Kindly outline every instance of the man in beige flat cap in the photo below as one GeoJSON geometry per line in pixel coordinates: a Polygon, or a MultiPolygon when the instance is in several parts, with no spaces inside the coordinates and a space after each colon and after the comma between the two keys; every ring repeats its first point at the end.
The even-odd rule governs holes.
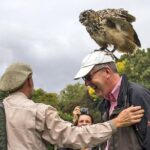
{"type": "Polygon", "coordinates": [[[6,115],[7,142],[8,150],[47,150],[46,144],[47,142],[58,145],[60,147],[70,147],[75,149],[79,149],[83,147],[88,147],[96,145],[105,141],[111,137],[113,133],[115,133],[117,129],[124,126],[128,126],[135,123],[140,122],[142,116],[144,111],[139,106],[135,107],[131,107],[121,112],[118,117],[114,119],[104,123],[100,123],[88,126],[78,127],[71,126],[71,123],[67,122],[63,120],[59,117],[56,109],[49,105],[38,103],[34,103],[31,99],[34,87],[32,77],[32,69],[28,65],[21,63],[17,63],[10,65],[2,76],[0,80],[0,90],[3,91],[9,92],[9,96],[5,98],[3,102],[4,104],[6,115]]]}

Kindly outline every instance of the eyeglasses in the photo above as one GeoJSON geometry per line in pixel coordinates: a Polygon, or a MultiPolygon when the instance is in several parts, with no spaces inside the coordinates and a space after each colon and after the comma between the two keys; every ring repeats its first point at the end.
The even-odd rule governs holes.
{"type": "Polygon", "coordinates": [[[89,74],[81,78],[85,81],[91,81],[93,76],[95,75],[93,74],[97,74],[96,73],[106,67],[101,67],[103,68],[100,68],[95,71],[91,74],[89,74]]]}

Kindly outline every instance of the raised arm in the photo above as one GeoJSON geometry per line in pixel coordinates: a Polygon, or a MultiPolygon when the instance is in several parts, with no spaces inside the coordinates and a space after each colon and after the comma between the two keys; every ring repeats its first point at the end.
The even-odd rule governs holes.
{"type": "Polygon", "coordinates": [[[140,121],[144,111],[139,106],[135,107],[131,107],[126,109],[121,112],[118,117],[114,119],[104,123],[100,123],[92,125],[79,127],[71,126],[71,124],[70,123],[63,120],[59,117],[57,112],[55,108],[51,107],[48,108],[45,113],[46,116],[44,121],[45,123],[45,127],[43,130],[43,139],[44,139],[52,144],[56,144],[60,147],[68,147],[76,149],[80,149],[78,148],[93,146],[103,142],[110,138],[113,133],[120,127],[127,126],[131,125],[140,121]]]}

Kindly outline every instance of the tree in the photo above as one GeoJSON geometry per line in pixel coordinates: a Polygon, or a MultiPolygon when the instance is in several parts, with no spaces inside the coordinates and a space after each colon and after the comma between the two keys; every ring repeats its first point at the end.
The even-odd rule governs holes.
{"type": "Polygon", "coordinates": [[[85,87],[82,84],[78,83],[77,84],[71,85],[71,84],[66,86],[66,88],[65,88],[60,92],[59,99],[59,107],[61,111],[61,113],[60,114],[63,119],[67,120],[72,121],[72,112],[75,106],[80,105],[82,102],[82,98],[83,98],[85,94],[84,89],[85,91],[85,87]]]}
{"type": "Polygon", "coordinates": [[[125,73],[130,81],[132,81],[136,83],[138,83],[144,86],[150,90],[150,81],[149,83],[150,79],[150,48],[146,49],[148,50],[138,50],[135,55],[122,55],[121,60],[120,58],[119,62],[123,62],[124,64],[124,68],[121,73],[125,73]]]}
{"type": "Polygon", "coordinates": [[[55,93],[48,93],[41,89],[36,89],[38,90],[35,90],[33,95],[33,99],[35,102],[42,103],[46,104],[51,105],[56,108],[58,109],[58,95],[55,93]]]}
{"type": "Polygon", "coordinates": [[[75,106],[85,107],[89,108],[90,113],[94,118],[95,122],[99,122],[100,120],[100,113],[97,108],[99,101],[100,100],[95,101],[95,98],[93,101],[93,99],[89,94],[87,89],[83,84],[77,83],[73,85],[68,85],[66,88],[61,91],[59,101],[59,107],[61,111],[61,117],[66,120],[72,121],[72,112],[75,106]]]}
{"type": "Polygon", "coordinates": [[[0,99],[1,101],[10,94],[7,93],[9,92],[6,92],[0,91],[0,99]]]}

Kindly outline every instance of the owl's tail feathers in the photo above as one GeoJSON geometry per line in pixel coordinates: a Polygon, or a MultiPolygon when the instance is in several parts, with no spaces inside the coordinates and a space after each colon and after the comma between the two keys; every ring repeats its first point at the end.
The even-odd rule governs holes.
{"type": "Polygon", "coordinates": [[[131,54],[131,55],[136,53],[136,51],[141,47],[138,46],[132,41],[128,39],[127,38],[124,45],[119,45],[117,50],[123,53],[130,54],[131,54]]]}
{"type": "Polygon", "coordinates": [[[134,33],[134,41],[138,47],[141,47],[141,43],[135,30],[134,33]]]}

